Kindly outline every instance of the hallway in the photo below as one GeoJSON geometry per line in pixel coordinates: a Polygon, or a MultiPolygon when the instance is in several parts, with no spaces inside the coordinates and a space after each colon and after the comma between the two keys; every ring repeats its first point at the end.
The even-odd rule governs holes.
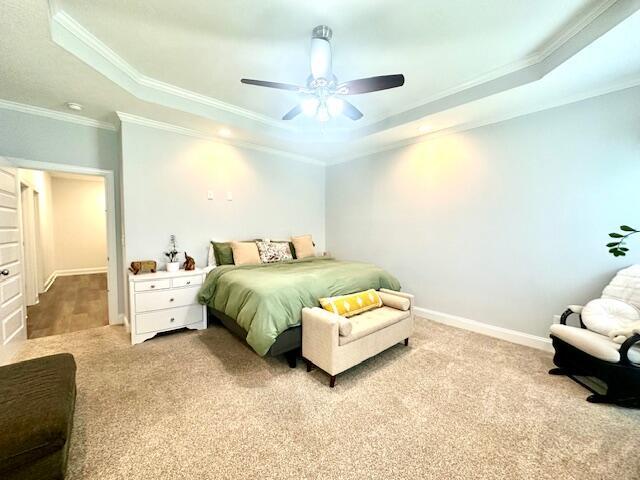
{"type": "Polygon", "coordinates": [[[39,295],[39,304],[27,307],[27,335],[29,339],[65,333],[108,325],[107,288],[107,275],[102,273],[58,277],[47,292],[39,295]]]}

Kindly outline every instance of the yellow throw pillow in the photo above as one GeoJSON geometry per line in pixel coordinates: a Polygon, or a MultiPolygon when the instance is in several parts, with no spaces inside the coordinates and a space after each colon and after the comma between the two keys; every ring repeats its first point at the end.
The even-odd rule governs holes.
{"type": "Polygon", "coordinates": [[[231,241],[231,247],[233,254],[234,264],[237,265],[256,264],[260,264],[261,261],[258,248],[255,242],[241,242],[231,241]]]}
{"type": "Polygon", "coordinates": [[[291,242],[293,243],[297,259],[301,259],[309,257],[315,257],[316,255],[314,246],[311,234],[294,237],[291,237],[291,242]]]}
{"type": "Polygon", "coordinates": [[[347,318],[382,306],[382,301],[376,290],[371,289],[366,291],[340,296],[324,298],[319,299],[321,306],[328,311],[342,316],[347,318]]]}

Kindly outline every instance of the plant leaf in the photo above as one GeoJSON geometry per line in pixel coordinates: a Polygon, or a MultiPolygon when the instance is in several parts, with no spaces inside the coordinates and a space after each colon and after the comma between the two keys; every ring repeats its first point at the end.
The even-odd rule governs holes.
{"type": "Polygon", "coordinates": [[[617,233],[613,232],[615,233],[611,233],[608,235],[612,238],[623,238],[623,235],[618,233],[617,233]]]}
{"type": "Polygon", "coordinates": [[[635,232],[636,231],[635,229],[631,227],[626,225],[619,226],[621,227],[619,228],[623,231],[631,232],[635,232]]]}
{"type": "Polygon", "coordinates": [[[621,243],[619,242],[610,242],[612,243],[608,243],[606,246],[610,248],[613,247],[617,246],[621,243]]]}
{"type": "Polygon", "coordinates": [[[629,249],[625,247],[621,247],[620,246],[619,251],[624,252],[630,251],[629,250],[629,249]]]}

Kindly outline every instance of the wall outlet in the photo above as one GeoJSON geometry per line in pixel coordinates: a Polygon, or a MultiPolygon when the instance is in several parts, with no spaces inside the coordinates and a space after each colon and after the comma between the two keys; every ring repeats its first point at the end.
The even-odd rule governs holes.
{"type": "Polygon", "coordinates": [[[208,190],[207,193],[207,199],[209,200],[213,200],[214,198],[214,192],[212,190],[208,190]]]}

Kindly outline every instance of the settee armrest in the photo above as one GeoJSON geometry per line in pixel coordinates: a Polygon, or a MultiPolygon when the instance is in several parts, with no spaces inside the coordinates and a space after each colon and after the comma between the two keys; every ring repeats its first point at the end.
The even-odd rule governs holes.
{"type": "Polygon", "coordinates": [[[620,355],[620,363],[624,365],[635,365],[629,360],[628,356],[628,352],[631,347],[640,342],[640,334],[637,333],[632,336],[626,339],[621,346],[619,351],[620,355]]]}
{"type": "Polygon", "coordinates": [[[309,361],[326,371],[332,373],[339,347],[339,322],[342,317],[338,315],[317,307],[312,308],[303,308],[302,313],[302,356],[309,361]]]}
{"type": "Polygon", "coordinates": [[[318,307],[311,308],[303,308],[302,313],[303,342],[305,338],[314,342],[328,342],[338,344],[338,340],[340,324],[345,318],[338,315],[318,307]]]}
{"type": "MultiPolygon", "coordinates": [[[[577,305],[569,305],[563,313],[560,318],[560,322],[562,325],[566,325],[567,319],[573,314],[580,315],[583,309],[583,306],[577,305]]],[[[580,328],[586,328],[582,322],[580,317],[580,328]]]]}

